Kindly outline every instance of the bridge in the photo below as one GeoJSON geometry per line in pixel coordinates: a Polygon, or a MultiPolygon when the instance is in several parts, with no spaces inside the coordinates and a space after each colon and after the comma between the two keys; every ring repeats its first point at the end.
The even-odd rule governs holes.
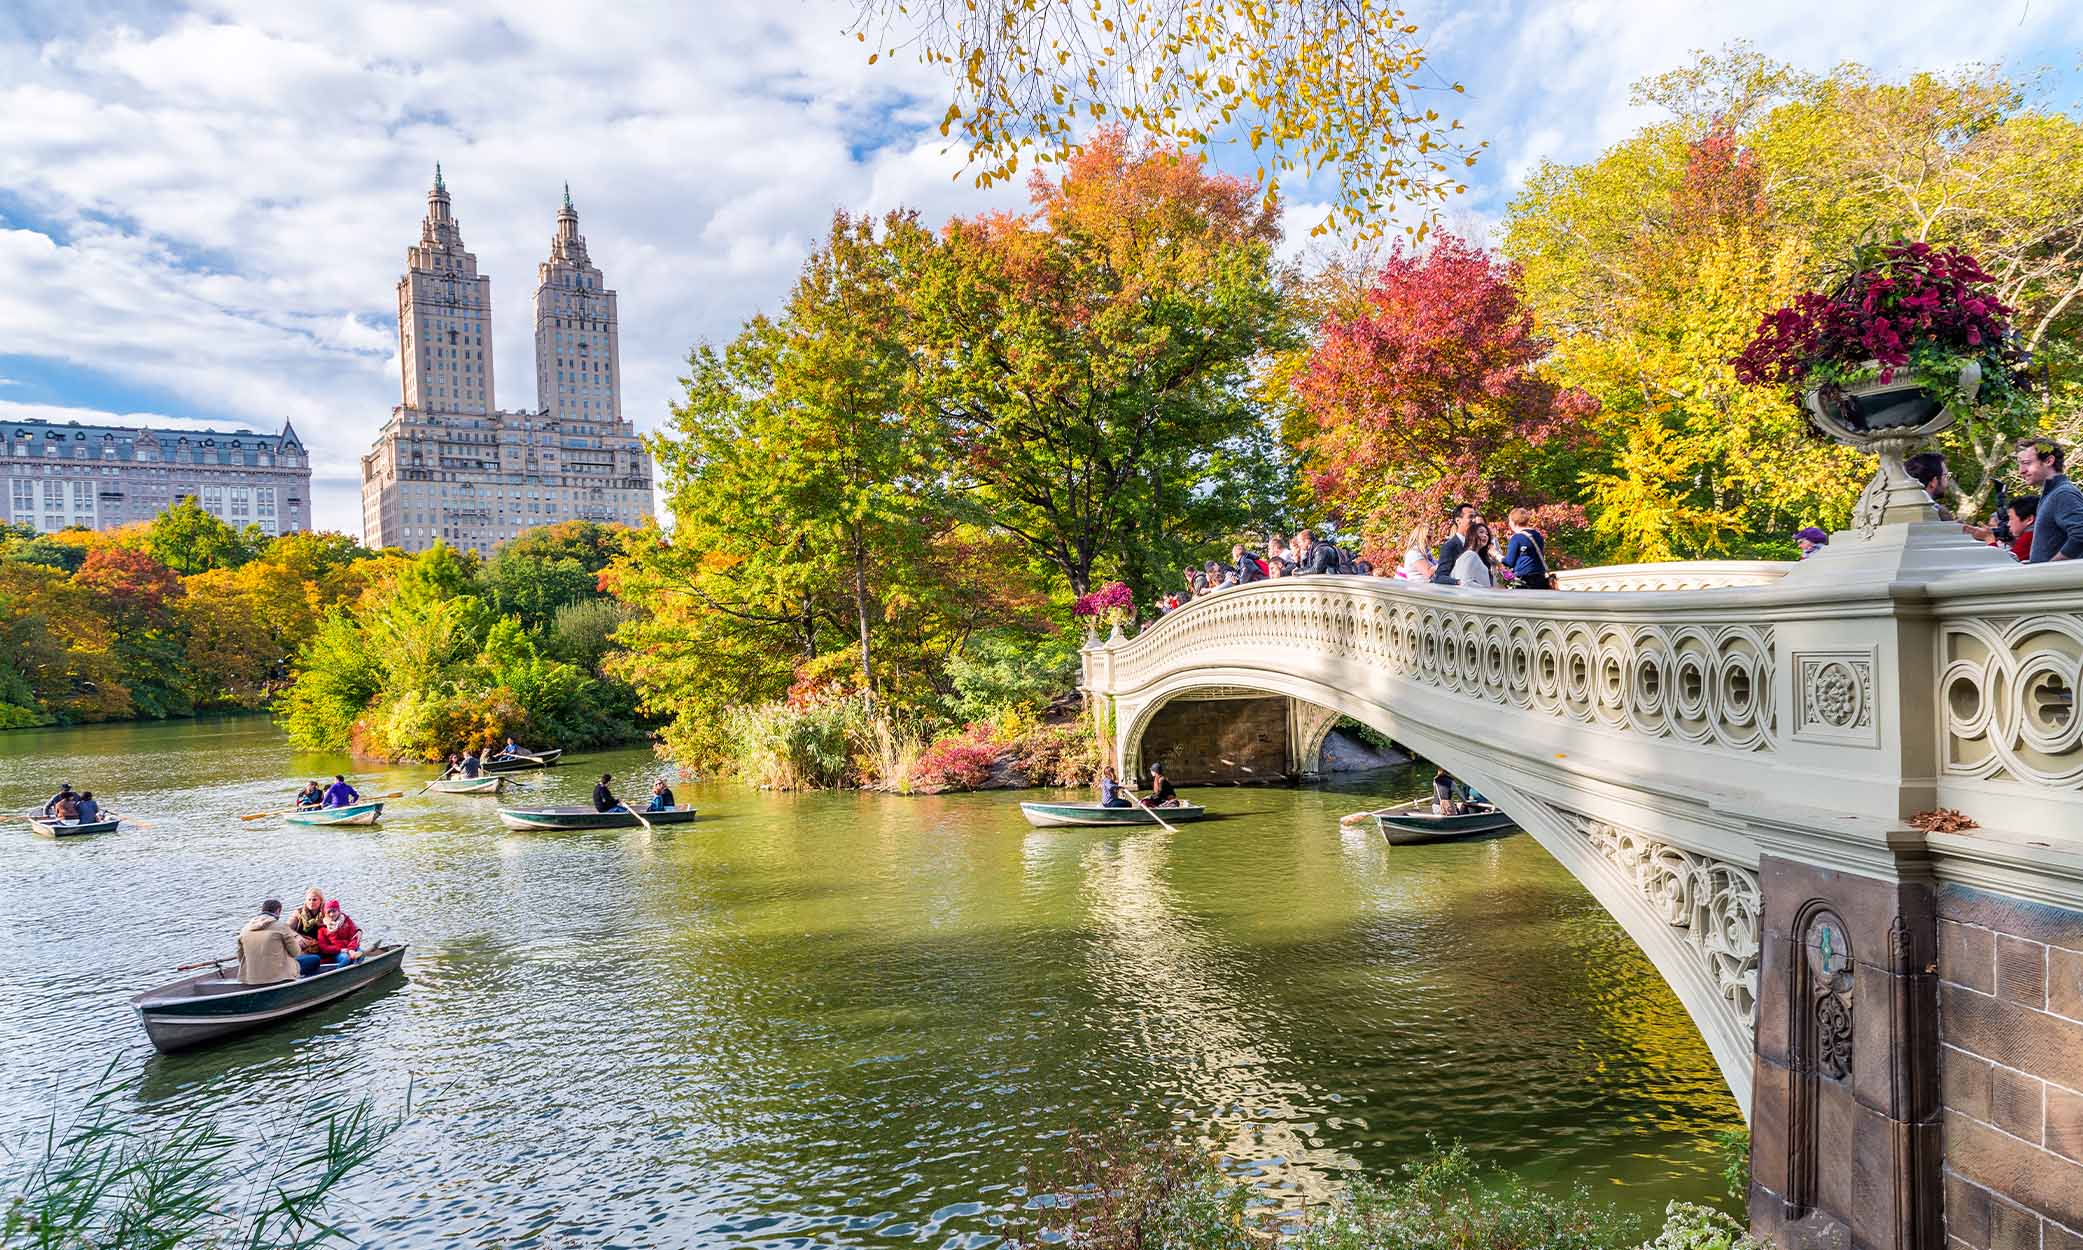
{"type": "Polygon", "coordinates": [[[1695,1021],[1752,1128],[1752,1228],[1783,1246],[2083,1250],[2083,714],[2083,562],[2025,568],[1936,521],[1850,530],[1802,563],[1696,562],[1573,571],[1554,592],[1472,590],[1358,576],[1279,579],[1209,594],[1140,632],[1087,641],[1082,680],[1110,756],[1128,772],[1181,737],[1166,721],[1190,711],[1199,730],[1252,715],[1292,775],[1312,772],[1325,735],[1341,716],[1369,725],[1448,769],[1497,803],[1590,891],[1644,951],[1695,1021]],[[1975,827],[1926,833],[1911,819],[1944,808],[1963,814],[1975,827]]]}

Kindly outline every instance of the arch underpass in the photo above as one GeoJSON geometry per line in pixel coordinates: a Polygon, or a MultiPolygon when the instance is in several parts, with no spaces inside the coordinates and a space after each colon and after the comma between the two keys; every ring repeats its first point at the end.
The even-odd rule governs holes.
{"type": "MultiPolygon", "coordinates": [[[[1491,592],[1349,576],[1278,579],[1210,594],[1135,635],[1087,642],[1082,679],[1110,757],[1134,770],[1152,717],[1176,700],[1286,699],[1290,759],[1306,762],[1338,716],[1352,716],[1448,768],[1498,803],[1612,913],[1684,1003],[1753,1127],[1752,1224],[1782,1242],[1946,1247],[1945,1193],[2001,1198],[2063,1228],[2082,1215],[2051,1195],[2069,1160],[2044,1119],[2037,1142],[1984,1141],[1973,1092],[1938,1061],[1969,1052],[1993,1065],[2039,1062],[2044,1100],[2083,1080],[2083,651],[2083,570],[2009,566],[1938,523],[1840,535],[1825,556],[1796,565],[1704,563],[1579,571],[1558,592],[1491,592]],[[2075,1064],[2006,1052],[2003,1033],[1984,1026],[2003,990],[1975,961],[1987,949],[2035,939],[2045,967],[2029,1047],[2054,1036],[2075,1047],[2075,1064]],[[2064,940],[2078,949],[2074,1017],[2054,1006],[2064,940]],[[1935,808],[1957,809],[1982,828],[1926,834],[1908,818],[1935,808]]],[[[1982,1250],[1964,1223],[1951,1235],[1982,1250]]]]}

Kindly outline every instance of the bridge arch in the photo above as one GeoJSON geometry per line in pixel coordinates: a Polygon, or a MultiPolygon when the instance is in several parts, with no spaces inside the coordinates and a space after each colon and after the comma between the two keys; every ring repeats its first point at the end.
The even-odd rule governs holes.
{"type": "Polygon", "coordinates": [[[1420,752],[1471,784],[1508,813],[1612,915],[1670,986],[1705,1040],[1733,1096],[1748,1117],[1752,1091],[1761,901],[1754,850],[1747,863],[1713,858],[1672,844],[1656,834],[1558,804],[1543,787],[1526,782],[1520,762],[1466,733],[1440,727],[1318,680],[1256,664],[1193,668],[1163,677],[1117,703],[1116,757],[1127,770],[1140,769],[1142,736],[1161,707],[1183,695],[1236,694],[1285,696],[1295,704],[1291,722],[1314,739],[1293,743],[1298,756],[1321,746],[1322,737],[1340,716],[1350,717],[1420,752]]]}

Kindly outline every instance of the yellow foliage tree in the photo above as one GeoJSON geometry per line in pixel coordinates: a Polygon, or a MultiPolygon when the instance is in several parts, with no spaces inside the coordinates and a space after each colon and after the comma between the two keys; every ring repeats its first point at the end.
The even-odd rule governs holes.
{"type": "Polygon", "coordinates": [[[1169,145],[1200,147],[1227,142],[1249,147],[1269,203],[1277,197],[1282,176],[1336,170],[1339,192],[1314,234],[1342,225],[1362,237],[1378,237],[1397,209],[1417,210],[1409,231],[1422,238],[1440,204],[1467,189],[1461,179],[1483,145],[1463,139],[1460,123],[1440,114],[1440,97],[1464,88],[1432,79],[1417,26],[1403,9],[1380,0],[858,0],[850,34],[871,48],[870,63],[907,52],[945,73],[953,91],[940,131],[963,142],[980,187],[1011,179],[1029,154],[1041,162],[1067,159],[1095,127],[1120,123],[1169,145]]]}

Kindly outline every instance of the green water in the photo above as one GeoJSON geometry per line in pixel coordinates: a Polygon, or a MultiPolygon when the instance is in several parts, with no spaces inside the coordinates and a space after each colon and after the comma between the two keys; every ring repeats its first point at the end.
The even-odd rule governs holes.
{"type": "MultiPolygon", "coordinates": [[[[1179,831],[1030,830],[1008,797],[765,796],[727,785],[678,784],[703,819],[650,833],[507,833],[484,798],[433,795],[393,801],[376,829],[312,829],[235,817],[285,802],[295,780],[348,768],[347,760],[297,755],[263,719],[0,734],[0,811],[22,812],[68,779],[154,827],[58,844],[0,825],[0,1124],[18,1128],[114,1066],[124,1115],[163,1127],[196,1110],[272,1149],[294,1141],[294,1111],[314,1092],[368,1093],[414,1114],[381,1163],[350,1184],[343,1213],[358,1243],[386,1247],[986,1245],[1016,1195],[1025,1156],[1060,1148],[1064,1133],[1135,1120],[1206,1141],[1289,1203],[1322,1196],[1351,1174],[1383,1175],[1441,1137],[1544,1185],[1581,1183],[1647,1217],[1669,1199],[1718,1193],[1710,1136],[1740,1118],[1696,1030],[1647,962],[1583,889],[1526,836],[1393,850],[1337,816],[1421,788],[1406,772],[1334,788],[1189,791],[1223,816],[1179,831]],[[342,900],[370,936],[410,942],[406,980],[314,1016],[198,1055],[155,1056],[126,1003],[179,964],[223,951],[263,895],[293,900],[314,883],[342,900]]],[[[636,795],[660,766],[645,751],[592,754],[523,780],[505,801],[582,803],[603,768],[636,795]]],[[[426,769],[357,773],[364,792],[417,789],[426,769]]]]}

